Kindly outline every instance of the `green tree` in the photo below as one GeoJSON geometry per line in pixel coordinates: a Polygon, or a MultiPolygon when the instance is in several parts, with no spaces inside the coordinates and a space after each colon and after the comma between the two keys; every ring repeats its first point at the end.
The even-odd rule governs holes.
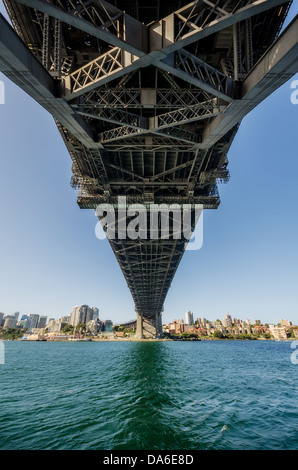
{"type": "Polygon", "coordinates": [[[64,326],[61,331],[66,334],[68,333],[72,334],[74,330],[74,328],[71,324],[68,324],[64,325],[64,326]]]}
{"type": "Polygon", "coordinates": [[[76,328],[76,332],[82,331],[80,332],[83,332],[81,333],[86,332],[86,325],[82,323],[80,324],[79,324],[74,328],[76,328]]]}
{"type": "Polygon", "coordinates": [[[219,330],[216,330],[214,333],[214,338],[223,339],[224,337],[223,333],[219,330]]]}

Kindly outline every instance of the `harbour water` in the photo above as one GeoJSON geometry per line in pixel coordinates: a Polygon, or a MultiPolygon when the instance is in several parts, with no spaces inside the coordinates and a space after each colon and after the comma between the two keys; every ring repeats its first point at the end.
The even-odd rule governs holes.
{"type": "Polygon", "coordinates": [[[7,341],[5,345],[5,364],[0,365],[0,450],[7,450],[140,450],[203,450],[230,449],[237,450],[298,449],[297,409],[298,397],[298,366],[292,363],[290,342],[258,341],[145,342],[99,342],[77,343],[30,342],[7,341]]]}

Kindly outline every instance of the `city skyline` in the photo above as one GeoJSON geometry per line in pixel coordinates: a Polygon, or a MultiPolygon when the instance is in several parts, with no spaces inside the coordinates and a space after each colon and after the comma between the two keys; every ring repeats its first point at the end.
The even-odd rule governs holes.
{"type": "MultiPolygon", "coordinates": [[[[298,315],[296,294],[298,257],[296,243],[298,228],[296,213],[298,160],[295,146],[298,106],[290,103],[292,78],[244,119],[229,153],[231,180],[227,185],[219,185],[221,204],[217,211],[204,211],[204,241],[202,249],[195,252],[186,252],[178,269],[165,303],[163,324],[191,309],[196,317],[205,316],[214,320],[229,312],[232,317],[254,317],[276,322],[281,318],[287,318],[294,323],[298,315]]],[[[0,290],[1,310],[7,315],[16,312],[38,314],[56,318],[68,314],[68,305],[83,304],[98,305],[105,318],[120,322],[135,318],[133,301],[107,240],[98,240],[95,235],[96,218],[92,210],[80,210],[76,204],[76,192],[70,188],[71,162],[51,116],[0,73],[0,78],[5,84],[5,105],[0,106],[2,154],[1,163],[0,205],[1,227],[0,243],[1,249],[1,286],[0,290]],[[15,128],[19,133],[19,138],[15,138],[15,128]]],[[[292,5],[285,26],[297,12],[297,6],[292,5]]]]}
{"type": "MultiPolygon", "coordinates": [[[[244,322],[248,324],[254,324],[258,323],[265,324],[277,324],[283,321],[293,323],[293,320],[289,320],[287,316],[285,315],[286,320],[280,318],[274,322],[269,320],[263,321],[260,315],[258,318],[252,317],[249,320],[247,316],[244,320],[242,318],[232,315],[228,312],[222,315],[217,315],[213,319],[203,315],[199,316],[189,309],[184,314],[180,314],[174,319],[173,315],[167,322],[163,322],[163,324],[175,322],[178,321],[190,325],[194,324],[203,320],[215,323],[219,321],[224,323],[228,316],[231,322],[238,321],[244,322]],[[183,319],[183,315],[185,316],[185,320],[183,319]]],[[[68,318],[70,324],[75,324],[75,318],[79,317],[77,312],[80,311],[79,318],[81,314],[82,308],[86,308],[86,312],[83,313],[85,317],[91,314],[93,318],[106,318],[99,315],[99,309],[96,307],[91,307],[85,304],[81,304],[72,307],[71,311],[69,313],[56,316],[50,316],[41,314],[21,313],[18,311],[11,313],[0,312],[0,322],[6,318],[16,318],[16,322],[21,315],[19,322],[32,317],[37,317],[37,324],[41,319],[47,323],[54,319],[54,321],[68,318]]],[[[133,319],[127,319],[122,321],[113,323],[117,324],[126,323],[137,320],[133,319]]],[[[82,321],[76,320],[77,325],[82,321]]],[[[87,323],[84,320],[82,323],[87,323]]],[[[296,324],[298,321],[296,317],[296,324]]]]}

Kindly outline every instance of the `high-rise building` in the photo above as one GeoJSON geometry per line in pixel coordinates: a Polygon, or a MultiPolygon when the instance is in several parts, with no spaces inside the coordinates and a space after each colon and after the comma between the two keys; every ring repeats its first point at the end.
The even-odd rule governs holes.
{"type": "Polygon", "coordinates": [[[38,324],[38,328],[45,328],[47,323],[47,316],[40,316],[40,318],[38,324]]]}
{"type": "Polygon", "coordinates": [[[74,326],[76,326],[79,324],[85,324],[92,320],[94,320],[98,319],[98,315],[99,311],[97,307],[92,307],[92,308],[87,305],[83,305],[79,306],[74,306],[70,315],[69,319],[69,323],[74,326]]]}
{"type": "Polygon", "coordinates": [[[20,313],[19,312],[15,312],[13,316],[15,317],[17,323],[19,316],[20,313]]]}
{"type": "Polygon", "coordinates": [[[63,316],[60,318],[61,322],[65,323],[67,323],[65,324],[70,323],[70,315],[66,316],[63,316]]]}
{"type": "Polygon", "coordinates": [[[96,307],[91,307],[92,313],[93,313],[93,317],[92,320],[95,320],[99,318],[99,309],[96,307]]]}
{"type": "Polygon", "coordinates": [[[8,315],[4,317],[4,323],[3,328],[6,329],[11,328],[15,328],[16,326],[16,320],[14,315],[8,315]]]}
{"type": "Polygon", "coordinates": [[[28,316],[26,315],[22,315],[21,319],[17,322],[17,326],[18,326],[25,329],[26,327],[27,329],[28,321],[28,316]]]}
{"type": "Polygon", "coordinates": [[[0,327],[3,326],[4,322],[4,313],[0,313],[0,327]]]}
{"type": "Polygon", "coordinates": [[[193,313],[191,311],[187,311],[189,312],[186,312],[186,324],[189,325],[193,325],[194,323],[193,313]]]}
{"type": "Polygon", "coordinates": [[[225,317],[222,321],[222,325],[225,327],[229,327],[232,326],[232,319],[230,315],[228,314],[227,313],[225,317]]]}
{"type": "Polygon", "coordinates": [[[38,327],[39,319],[39,315],[37,314],[30,314],[28,320],[28,324],[27,328],[30,329],[36,328],[38,327]]]}

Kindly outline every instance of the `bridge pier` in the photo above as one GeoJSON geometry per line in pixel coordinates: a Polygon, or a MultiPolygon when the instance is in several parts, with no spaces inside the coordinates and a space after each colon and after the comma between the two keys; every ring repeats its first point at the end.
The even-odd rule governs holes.
{"type": "Polygon", "coordinates": [[[161,314],[157,313],[155,317],[151,318],[144,318],[143,314],[137,312],[137,320],[136,337],[138,340],[155,338],[161,334],[162,332],[161,318],[161,314]]]}

